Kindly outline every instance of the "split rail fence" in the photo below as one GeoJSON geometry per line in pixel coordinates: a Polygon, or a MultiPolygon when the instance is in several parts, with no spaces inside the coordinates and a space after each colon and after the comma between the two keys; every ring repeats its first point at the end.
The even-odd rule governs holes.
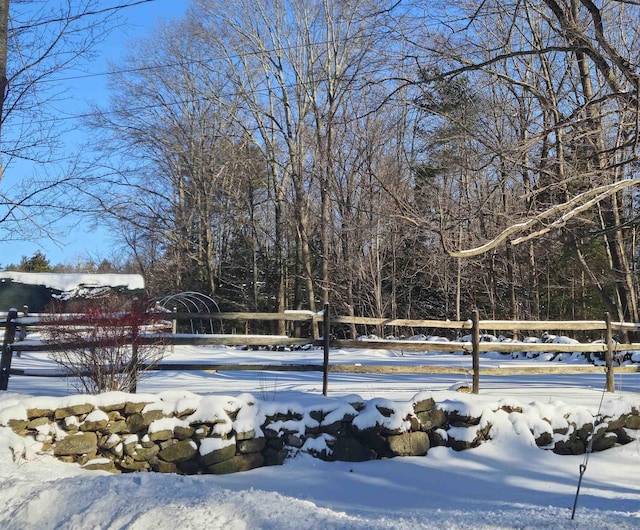
{"type": "MultiPolygon", "coordinates": [[[[472,393],[479,393],[480,375],[502,376],[516,375],[605,373],[607,392],[614,392],[614,372],[623,373],[640,372],[640,364],[614,366],[614,357],[617,352],[640,351],[640,343],[622,343],[614,339],[615,334],[639,334],[640,323],[613,322],[607,313],[603,320],[563,321],[481,320],[476,310],[467,321],[394,319],[331,315],[327,303],[322,312],[290,311],[283,313],[164,313],[157,316],[158,320],[173,322],[173,332],[138,338],[138,344],[160,340],[168,347],[183,345],[270,346],[276,347],[312,344],[323,348],[323,364],[247,364],[181,363],[161,362],[152,366],[141,366],[142,369],[171,371],[315,371],[323,373],[323,394],[327,395],[329,373],[424,374],[460,374],[472,377],[472,393]],[[428,352],[463,352],[471,356],[471,367],[426,365],[420,364],[403,365],[331,364],[330,348],[373,349],[428,352]],[[292,337],[287,335],[211,334],[175,334],[177,321],[210,320],[245,322],[258,321],[264,322],[307,323],[311,337],[292,337]],[[480,367],[480,354],[491,351],[503,353],[520,352],[577,352],[601,354],[605,361],[603,366],[566,364],[538,366],[480,367]],[[366,339],[362,340],[338,339],[332,336],[332,330],[345,326],[378,329],[433,330],[470,335],[470,340],[436,341],[366,339]],[[510,332],[515,334],[534,332],[562,332],[595,333],[601,335],[602,341],[576,344],[505,342],[488,342],[483,340],[483,332],[510,332]]],[[[11,368],[12,355],[28,351],[49,351],[55,348],[64,349],[64,344],[55,345],[23,340],[27,331],[52,323],[50,318],[42,318],[38,315],[27,315],[26,307],[21,316],[15,309],[10,310],[0,324],[5,329],[0,364],[0,390],[7,390],[10,376],[69,377],[68,373],[19,369],[11,368]]]]}

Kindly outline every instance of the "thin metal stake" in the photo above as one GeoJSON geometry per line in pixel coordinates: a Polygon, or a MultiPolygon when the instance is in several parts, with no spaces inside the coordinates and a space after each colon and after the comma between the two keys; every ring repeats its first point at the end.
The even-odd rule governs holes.
{"type": "Polygon", "coordinates": [[[581,464],[580,467],[580,474],[574,501],[573,506],[571,518],[571,520],[574,520],[576,510],[580,491],[582,480],[587,467],[586,464],[581,464]]]}
{"type": "Polygon", "coordinates": [[[598,410],[596,417],[594,419],[594,424],[585,453],[585,456],[583,462],[578,469],[580,474],[573,506],[571,519],[573,520],[575,515],[577,505],[582,481],[584,475],[586,471],[589,458],[593,448],[593,443],[597,426],[602,423],[601,411],[605,394],[607,387],[605,383],[605,387],[602,392],[598,410]]]}

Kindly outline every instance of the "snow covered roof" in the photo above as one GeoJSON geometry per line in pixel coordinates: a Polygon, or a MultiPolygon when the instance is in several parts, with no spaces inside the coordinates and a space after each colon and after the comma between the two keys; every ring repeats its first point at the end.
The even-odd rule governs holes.
{"type": "Polygon", "coordinates": [[[36,273],[14,272],[0,272],[0,282],[5,282],[8,280],[22,284],[43,286],[57,291],[66,292],[77,290],[81,287],[95,288],[102,287],[121,287],[131,290],[145,289],[144,280],[141,275],[133,274],[93,274],[71,273],[36,273]]]}
{"type": "Polygon", "coordinates": [[[49,273],[0,272],[0,310],[7,310],[11,307],[17,307],[28,306],[31,311],[39,312],[45,310],[46,306],[55,299],[63,301],[78,298],[92,298],[113,291],[127,291],[133,294],[144,289],[144,280],[141,275],[129,274],[83,274],[49,273]]]}

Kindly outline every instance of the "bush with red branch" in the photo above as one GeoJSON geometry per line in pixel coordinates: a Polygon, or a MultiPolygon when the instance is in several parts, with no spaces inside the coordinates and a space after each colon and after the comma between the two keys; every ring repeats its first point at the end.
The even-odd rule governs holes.
{"type": "Polygon", "coordinates": [[[154,335],[146,332],[153,325],[153,316],[145,312],[143,304],[137,301],[127,303],[120,297],[110,296],[97,299],[86,299],[74,304],[80,307],[75,311],[68,305],[65,314],[55,309],[49,312],[44,320],[43,339],[52,347],[49,356],[75,378],[77,390],[93,394],[114,390],[135,391],[139,378],[162,359],[166,349],[161,339],[154,339],[154,335]]]}

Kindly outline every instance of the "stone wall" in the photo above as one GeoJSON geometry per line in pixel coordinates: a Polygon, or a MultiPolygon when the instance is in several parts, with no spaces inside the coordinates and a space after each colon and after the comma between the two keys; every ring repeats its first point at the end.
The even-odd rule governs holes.
{"type": "Polygon", "coordinates": [[[635,440],[634,430],[640,429],[640,415],[635,405],[598,418],[583,410],[548,414],[548,407],[534,404],[526,406],[504,402],[475,409],[466,401],[444,401],[437,404],[430,394],[422,393],[407,402],[393,402],[385,399],[336,401],[332,400],[315,407],[301,407],[285,403],[261,402],[246,394],[235,398],[207,397],[185,394],[178,399],[111,393],[109,399],[89,396],[76,396],[71,400],[32,400],[0,412],[0,424],[11,427],[17,434],[36,445],[36,454],[52,454],[62,461],[78,463],[85,468],[118,472],[149,471],[190,474],[205,473],[221,474],[247,470],[267,465],[278,465],[299,452],[306,452],[324,460],[362,461],[400,456],[424,456],[432,446],[446,446],[458,451],[472,448],[491,438],[497,428],[511,428],[520,435],[528,436],[533,444],[560,454],[580,454],[589,449],[598,451],[635,440]]]}

